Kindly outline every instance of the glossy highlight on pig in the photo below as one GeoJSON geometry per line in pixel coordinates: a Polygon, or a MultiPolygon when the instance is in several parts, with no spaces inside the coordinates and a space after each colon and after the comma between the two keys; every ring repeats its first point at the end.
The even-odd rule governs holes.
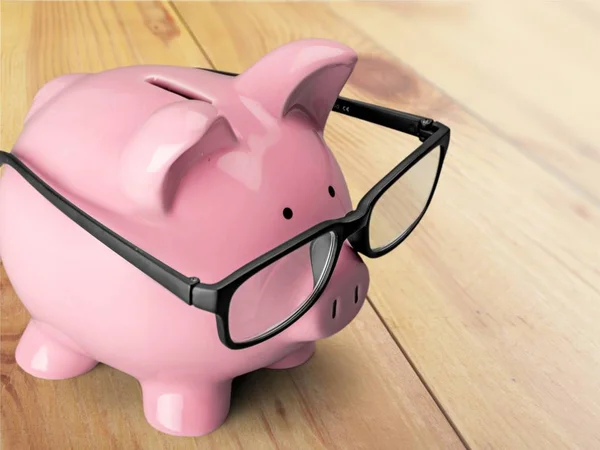
{"type": "MultiPolygon", "coordinates": [[[[217,282],[251,260],[314,225],[328,219],[343,217],[352,207],[345,179],[322,134],[332,106],[356,64],[357,56],[349,47],[325,39],[297,40],[274,50],[236,78],[190,68],[151,65],[124,67],[93,74],[67,74],[47,82],[36,95],[13,152],[63,196],[131,242],[182,272],[197,274],[205,283],[217,282]]],[[[15,351],[18,365],[32,376],[56,380],[79,376],[103,363],[133,376],[141,383],[145,417],[154,428],[172,435],[203,436],[221,426],[228,416],[232,378],[265,367],[284,369],[304,363],[315,352],[315,342],[343,330],[361,310],[369,285],[369,271],[355,251],[345,243],[328,286],[314,306],[300,320],[275,337],[251,348],[234,351],[221,344],[213,315],[185,304],[95,239],[51,205],[9,167],[0,180],[0,255],[12,285],[32,317],[15,351]]],[[[308,263],[297,278],[286,280],[280,296],[267,297],[274,307],[261,307],[261,311],[278,311],[313,274],[308,263]]],[[[259,304],[260,283],[244,292],[236,318],[242,324],[250,313],[250,306],[259,304]]]]}

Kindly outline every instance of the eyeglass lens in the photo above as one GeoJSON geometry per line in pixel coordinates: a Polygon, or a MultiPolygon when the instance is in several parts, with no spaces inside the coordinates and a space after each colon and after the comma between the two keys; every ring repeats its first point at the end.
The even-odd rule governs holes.
{"type": "Polygon", "coordinates": [[[369,241],[371,249],[375,251],[385,248],[399,239],[421,215],[431,194],[438,170],[441,154],[441,147],[437,146],[425,155],[384,192],[374,205],[369,224],[369,241]]]}
{"type": "Polygon", "coordinates": [[[230,306],[229,319],[230,334],[233,341],[240,343],[246,342],[273,330],[279,326],[312,300],[332,269],[336,238],[333,233],[326,233],[274,262],[253,275],[240,286],[233,295],[230,306]]]}

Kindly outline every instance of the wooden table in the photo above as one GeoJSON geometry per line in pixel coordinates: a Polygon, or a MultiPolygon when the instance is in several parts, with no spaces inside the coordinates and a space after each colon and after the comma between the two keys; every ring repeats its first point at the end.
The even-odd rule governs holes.
{"type": "MultiPolygon", "coordinates": [[[[397,251],[380,260],[367,260],[373,278],[368,300],[357,319],[341,333],[318,344],[316,356],[305,365],[288,371],[260,371],[240,378],[234,390],[231,414],[224,426],[204,438],[176,438],[154,431],[144,420],[137,381],[104,365],[73,381],[49,382],[28,377],[14,362],[14,349],[29,318],[2,269],[0,278],[1,312],[2,448],[7,450],[76,449],[375,449],[599,449],[600,443],[600,152],[598,129],[600,102],[600,5],[590,2],[457,2],[321,3],[2,2],[1,148],[11,149],[35,92],[48,80],[63,73],[98,71],[123,65],[149,63],[212,67],[239,72],[279,45],[301,37],[333,37],[357,50],[361,59],[342,95],[436,118],[452,127],[451,147],[435,201],[419,228],[397,251]]],[[[330,118],[326,136],[346,175],[354,201],[410,149],[374,126],[353,124],[339,116],[330,118]]]]}

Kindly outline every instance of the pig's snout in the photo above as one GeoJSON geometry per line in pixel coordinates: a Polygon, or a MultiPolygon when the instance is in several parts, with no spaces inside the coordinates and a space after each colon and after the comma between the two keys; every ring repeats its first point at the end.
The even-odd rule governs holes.
{"type": "MultiPolygon", "coordinates": [[[[334,335],[347,326],[356,316],[364,303],[369,286],[369,275],[367,267],[358,255],[348,244],[344,244],[336,266],[327,287],[311,310],[297,323],[293,327],[293,337],[301,341],[314,341],[334,335]]],[[[313,266],[313,276],[318,277],[322,272],[319,262],[327,259],[320,257],[318,248],[311,248],[311,258],[313,266]]]]}

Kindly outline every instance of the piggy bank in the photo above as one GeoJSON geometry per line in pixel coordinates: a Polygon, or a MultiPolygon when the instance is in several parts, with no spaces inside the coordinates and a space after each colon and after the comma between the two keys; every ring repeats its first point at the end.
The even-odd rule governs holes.
{"type": "MultiPolygon", "coordinates": [[[[316,224],[344,216],[353,208],[344,176],[322,135],[328,115],[358,60],[352,49],[326,39],[297,40],[274,50],[236,77],[199,69],[156,65],[128,66],[91,74],[68,74],[49,81],[38,91],[12,152],[54,190],[104,226],[180,272],[193,274],[206,283],[217,283],[246,264],[316,224]]],[[[285,369],[305,363],[315,351],[316,342],[340,331],[354,319],[364,303],[369,284],[368,269],[353,248],[345,242],[328,283],[311,308],[296,322],[272,338],[245,348],[229,348],[220,340],[214,314],[186,304],[94,237],[50,203],[7,165],[0,180],[0,255],[11,283],[31,318],[16,348],[16,363],[31,376],[54,380],[80,376],[102,363],[133,376],[141,385],[144,415],[151,426],[167,434],[200,437],[223,425],[229,412],[232,378],[262,368],[285,369]]],[[[293,272],[279,266],[262,271],[240,290],[237,311],[230,324],[242,338],[283,317],[314,277],[314,267],[306,263],[293,272]]]]}

